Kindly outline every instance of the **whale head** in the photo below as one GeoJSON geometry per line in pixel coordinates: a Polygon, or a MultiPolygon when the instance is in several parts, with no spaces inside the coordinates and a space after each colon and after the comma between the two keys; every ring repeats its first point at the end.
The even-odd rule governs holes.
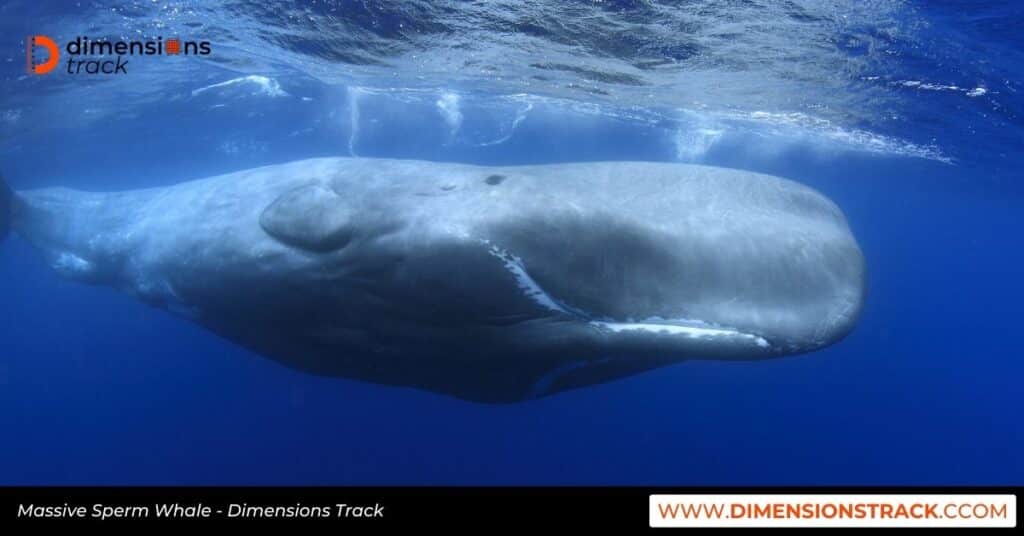
{"type": "Polygon", "coordinates": [[[457,395],[475,399],[518,399],[594,383],[674,362],[696,359],[758,359],[812,351],[838,341],[852,330],[864,304],[866,273],[864,259],[839,207],[814,190],[777,177],[709,167],[642,163],[603,163],[558,166],[556,174],[547,166],[488,169],[465,167],[425,176],[420,166],[390,168],[387,181],[378,181],[373,170],[349,170],[326,182],[287,193],[262,214],[263,229],[280,240],[327,255],[329,278],[354,310],[341,327],[332,318],[320,332],[331,347],[341,338],[381,362],[418,356],[434,364],[449,363],[448,378],[476,377],[478,382],[459,380],[457,395]]]}

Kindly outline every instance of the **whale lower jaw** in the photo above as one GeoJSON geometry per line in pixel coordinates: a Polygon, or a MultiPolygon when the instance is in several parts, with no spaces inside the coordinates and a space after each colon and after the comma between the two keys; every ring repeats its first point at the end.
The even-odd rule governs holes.
{"type": "Polygon", "coordinates": [[[605,335],[641,335],[679,337],[707,342],[718,340],[729,343],[755,347],[760,350],[768,350],[771,346],[765,338],[730,327],[717,325],[694,319],[668,319],[653,317],[638,321],[598,318],[582,310],[569,305],[553,296],[540,285],[527,271],[521,258],[487,240],[482,240],[489,253],[501,260],[505,268],[515,279],[518,286],[524,295],[545,309],[565,315],[586,323],[605,335]]]}
{"type": "Polygon", "coordinates": [[[711,340],[718,339],[743,340],[749,342],[758,347],[767,349],[771,346],[766,339],[757,335],[744,332],[731,328],[708,325],[700,321],[691,320],[663,321],[656,321],[634,322],[590,321],[590,324],[600,329],[616,333],[625,333],[629,332],[657,334],[711,340]]]}

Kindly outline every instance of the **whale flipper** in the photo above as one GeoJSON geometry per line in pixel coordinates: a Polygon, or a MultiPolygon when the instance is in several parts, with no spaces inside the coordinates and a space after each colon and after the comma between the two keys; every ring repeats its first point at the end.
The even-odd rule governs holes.
{"type": "Polygon", "coordinates": [[[343,199],[334,190],[319,184],[313,184],[294,189],[283,193],[263,211],[260,217],[260,226],[270,235],[279,241],[295,247],[317,252],[333,251],[345,245],[351,237],[350,211],[343,203],[343,199]]]}
{"type": "Polygon", "coordinates": [[[10,230],[14,196],[12,191],[6,183],[1,174],[0,176],[0,243],[5,239],[10,230]]]}

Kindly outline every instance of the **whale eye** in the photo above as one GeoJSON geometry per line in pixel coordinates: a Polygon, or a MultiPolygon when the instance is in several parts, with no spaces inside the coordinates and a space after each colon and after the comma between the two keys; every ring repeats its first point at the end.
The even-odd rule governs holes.
{"type": "Polygon", "coordinates": [[[492,174],[485,179],[485,183],[489,185],[498,185],[503,182],[506,178],[506,176],[498,174],[492,174]]]}
{"type": "Polygon", "coordinates": [[[350,224],[351,212],[337,193],[319,184],[300,187],[282,194],[263,211],[260,218],[260,224],[264,231],[279,241],[292,246],[316,252],[326,252],[341,248],[351,239],[352,229],[350,224]]]}

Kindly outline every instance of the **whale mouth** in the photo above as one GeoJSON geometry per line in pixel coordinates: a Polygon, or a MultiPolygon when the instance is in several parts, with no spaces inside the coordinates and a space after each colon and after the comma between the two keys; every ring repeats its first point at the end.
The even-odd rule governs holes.
{"type": "Polygon", "coordinates": [[[699,319],[650,317],[640,320],[628,319],[622,320],[598,317],[564,302],[551,295],[530,275],[520,257],[485,240],[481,240],[487,247],[490,254],[501,260],[506,270],[514,277],[519,288],[526,297],[548,310],[570,316],[604,333],[611,334],[624,334],[680,337],[709,340],[720,339],[738,340],[752,344],[758,348],[767,349],[771,346],[765,337],[735,328],[711,323],[699,319]]]}
{"type": "Polygon", "coordinates": [[[638,322],[617,322],[590,320],[590,325],[615,333],[635,332],[681,336],[697,339],[736,338],[745,339],[761,348],[770,348],[769,343],[765,338],[733,328],[708,324],[700,320],[682,319],[665,320],[658,318],[654,318],[650,321],[638,322]]]}

